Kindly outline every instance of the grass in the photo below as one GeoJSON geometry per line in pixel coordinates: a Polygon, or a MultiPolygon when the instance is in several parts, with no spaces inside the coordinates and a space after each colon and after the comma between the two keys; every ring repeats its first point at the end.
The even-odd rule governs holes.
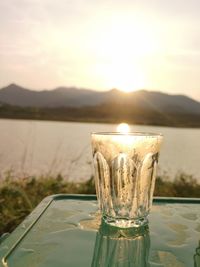
{"type": "MultiPolygon", "coordinates": [[[[56,177],[51,176],[29,177],[17,179],[18,178],[13,177],[11,173],[7,173],[6,177],[0,182],[0,236],[6,232],[10,232],[15,229],[18,224],[32,211],[43,198],[49,195],[61,193],[88,194],[95,194],[94,178],[91,178],[84,182],[77,183],[66,180],[60,175],[56,177]]],[[[172,182],[166,174],[165,175],[157,177],[154,196],[178,197],[200,197],[200,185],[193,176],[182,173],[178,173],[172,182]]]]}

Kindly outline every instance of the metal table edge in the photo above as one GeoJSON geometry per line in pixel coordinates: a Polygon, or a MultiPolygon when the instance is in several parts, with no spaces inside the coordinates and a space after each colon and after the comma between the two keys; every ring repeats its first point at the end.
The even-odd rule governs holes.
{"type": "MultiPolygon", "coordinates": [[[[4,267],[7,267],[7,259],[20,243],[44,213],[53,201],[65,199],[76,200],[81,200],[86,201],[93,200],[91,201],[97,200],[97,199],[96,195],[92,195],[74,194],[57,194],[55,195],[51,195],[45,198],[44,198],[42,202],[47,202],[46,204],[37,217],[29,226],[25,231],[12,246],[7,252],[1,260],[2,263],[4,267]]],[[[172,203],[177,204],[175,203],[190,204],[200,204],[200,199],[196,198],[180,198],[172,197],[174,198],[160,197],[154,197],[153,202],[158,204],[161,203],[165,204],[172,203]]]]}
{"type": "MultiPolygon", "coordinates": [[[[191,204],[200,204],[200,198],[194,198],[176,197],[154,197],[153,199],[153,203],[172,203],[176,204],[180,203],[191,204]]],[[[60,200],[64,199],[79,200],[87,200],[85,201],[93,200],[97,200],[97,199],[96,195],[80,194],[57,194],[55,195],[51,195],[45,198],[44,201],[45,199],[60,200]]]]}

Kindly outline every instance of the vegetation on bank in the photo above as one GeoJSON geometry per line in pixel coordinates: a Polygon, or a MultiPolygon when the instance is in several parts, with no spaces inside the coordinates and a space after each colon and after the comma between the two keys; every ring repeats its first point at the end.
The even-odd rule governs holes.
{"type": "MultiPolygon", "coordinates": [[[[94,178],[92,178],[84,182],[77,183],[66,180],[60,175],[56,177],[49,176],[31,177],[17,179],[9,173],[0,183],[0,236],[6,232],[11,232],[34,208],[43,198],[49,195],[61,193],[88,194],[95,194],[94,178]]],[[[195,178],[190,175],[179,173],[172,182],[166,174],[157,178],[154,196],[179,197],[200,197],[200,185],[195,178]]]]}
{"type": "Polygon", "coordinates": [[[35,107],[25,107],[13,106],[6,104],[0,105],[0,118],[13,119],[39,120],[54,121],[65,121],[84,122],[107,123],[120,123],[121,121],[125,121],[130,124],[147,125],[163,126],[178,127],[189,127],[200,128],[200,114],[193,114],[174,112],[169,111],[167,112],[162,112],[154,108],[149,108],[145,106],[138,106],[121,104],[113,102],[109,103],[111,102],[95,106],[73,107],[56,107],[52,108],[42,107],[43,108],[35,107]]]}

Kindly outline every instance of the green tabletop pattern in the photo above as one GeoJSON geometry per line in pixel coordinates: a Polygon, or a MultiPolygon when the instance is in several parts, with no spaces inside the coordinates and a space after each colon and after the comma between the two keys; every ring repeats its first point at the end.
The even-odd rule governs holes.
{"type": "Polygon", "coordinates": [[[121,229],[109,226],[101,222],[101,220],[95,196],[69,195],[55,195],[44,199],[39,205],[16,230],[1,242],[0,247],[0,267],[74,267],[127,267],[131,266],[136,267],[200,267],[200,201],[196,199],[159,198],[155,199],[149,219],[149,226],[138,229],[121,229]]]}

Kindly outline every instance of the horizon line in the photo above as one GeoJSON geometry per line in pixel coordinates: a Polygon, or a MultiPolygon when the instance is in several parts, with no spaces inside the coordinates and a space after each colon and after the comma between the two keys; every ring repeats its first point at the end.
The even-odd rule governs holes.
{"type": "Polygon", "coordinates": [[[198,102],[200,102],[200,101],[193,98],[185,94],[178,93],[174,94],[166,92],[156,89],[151,89],[143,88],[135,89],[132,91],[123,91],[122,89],[116,88],[105,89],[101,90],[88,88],[82,87],[78,87],[74,85],[65,86],[67,85],[56,86],[55,88],[46,89],[48,88],[42,89],[41,88],[39,89],[31,88],[23,86],[20,85],[14,82],[12,82],[8,84],[0,87],[0,92],[1,90],[13,85],[29,91],[41,92],[44,91],[52,91],[56,90],[60,88],[64,88],[68,89],[69,88],[77,90],[84,90],[93,91],[99,93],[103,93],[108,92],[114,90],[121,92],[119,93],[128,94],[126,95],[133,93],[141,91],[144,91],[152,93],[159,93],[167,95],[178,96],[185,96],[194,100],[198,102]]]}

